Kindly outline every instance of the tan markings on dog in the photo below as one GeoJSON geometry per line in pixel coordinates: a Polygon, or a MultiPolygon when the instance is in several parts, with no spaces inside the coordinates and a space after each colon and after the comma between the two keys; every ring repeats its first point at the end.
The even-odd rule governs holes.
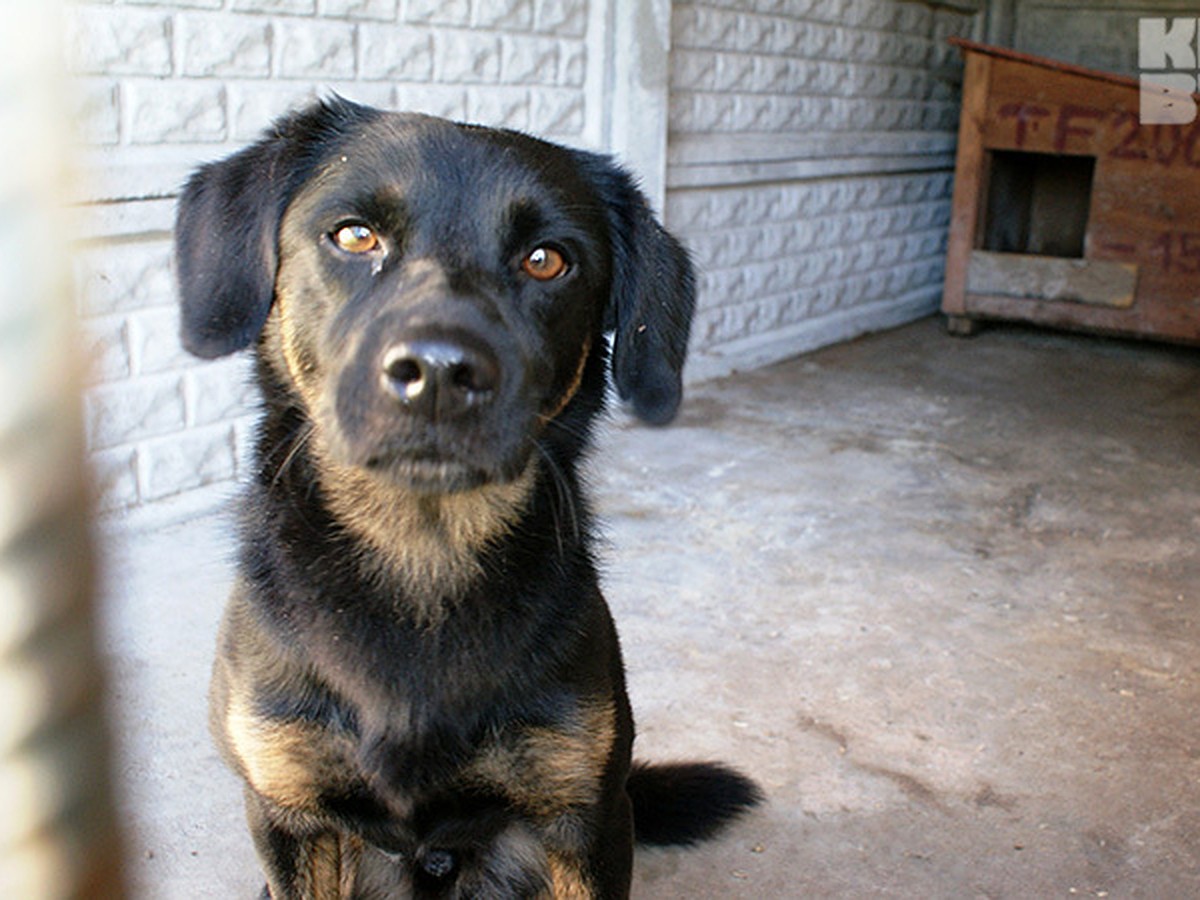
{"type": "Polygon", "coordinates": [[[319,474],[332,514],[346,529],[367,543],[372,553],[363,554],[362,564],[373,574],[399,580],[422,617],[434,622],[443,610],[442,602],[457,598],[482,571],[478,557],[486,545],[507,533],[524,509],[533,488],[537,464],[532,460],[522,475],[511,482],[485,485],[475,489],[447,495],[422,495],[377,478],[357,468],[335,463],[322,446],[319,433],[313,441],[319,474]]]}
{"type": "Polygon", "coordinates": [[[298,722],[267,719],[255,713],[246,697],[240,691],[231,691],[225,717],[225,732],[248,782],[258,793],[284,807],[302,811],[316,811],[321,789],[329,784],[322,775],[342,768],[353,751],[349,740],[315,726],[298,722]]]}
{"type": "Polygon", "coordinates": [[[552,853],[549,858],[552,886],[552,895],[555,900],[592,900],[595,894],[577,863],[571,859],[552,853]]]}
{"type": "Polygon", "coordinates": [[[277,347],[282,360],[276,360],[277,374],[291,382],[299,392],[311,415],[319,399],[318,391],[319,367],[305,343],[306,334],[300,322],[291,310],[297,305],[290,289],[281,283],[277,289],[274,307],[264,329],[268,347],[277,347]],[[279,361],[283,364],[281,371],[279,361]]]}
{"type": "Polygon", "coordinates": [[[467,775],[470,779],[502,791],[518,806],[532,815],[549,819],[596,802],[616,734],[615,713],[610,702],[583,705],[573,720],[556,727],[529,727],[512,734],[502,732],[492,745],[482,750],[467,775]]]}
{"type": "Polygon", "coordinates": [[[295,304],[286,285],[279,285],[275,308],[267,324],[266,340],[273,366],[294,384],[307,410],[313,429],[308,445],[317,464],[318,476],[334,517],[351,533],[365,542],[370,550],[359,559],[368,575],[397,580],[415,604],[417,616],[432,623],[444,610],[443,601],[456,599],[482,571],[477,558],[486,545],[507,533],[524,509],[536,479],[536,462],[532,460],[520,477],[504,484],[491,484],[469,491],[436,496],[417,493],[375,477],[361,469],[336,462],[329,451],[320,424],[321,391],[316,363],[309,359],[302,323],[291,311],[295,304]]]}
{"type": "Polygon", "coordinates": [[[306,900],[350,900],[353,896],[364,843],[357,836],[333,833],[323,833],[305,841],[299,863],[298,892],[306,900]]]}
{"type": "Polygon", "coordinates": [[[581,385],[589,356],[591,347],[591,338],[589,335],[584,343],[579,362],[574,377],[563,395],[550,413],[540,416],[543,423],[548,422],[560,415],[578,391],[581,385]]]}

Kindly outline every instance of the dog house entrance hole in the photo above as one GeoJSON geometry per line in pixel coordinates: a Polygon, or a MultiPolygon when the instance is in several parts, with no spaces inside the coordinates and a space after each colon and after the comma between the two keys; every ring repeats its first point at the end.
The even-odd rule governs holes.
{"type": "Polygon", "coordinates": [[[997,150],[990,153],[990,175],[987,186],[982,249],[996,252],[1041,255],[1068,258],[1083,258],[1096,158],[1089,156],[1073,156],[997,150]]]}

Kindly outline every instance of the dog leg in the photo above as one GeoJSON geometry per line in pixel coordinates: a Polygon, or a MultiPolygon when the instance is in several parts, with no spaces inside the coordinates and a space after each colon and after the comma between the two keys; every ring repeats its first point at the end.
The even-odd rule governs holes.
{"type": "Polygon", "coordinates": [[[580,881],[577,886],[567,877],[560,886],[557,869],[555,881],[555,898],[570,900],[624,900],[629,897],[633,861],[634,831],[632,804],[623,790],[607,803],[588,855],[588,868],[591,874],[591,883],[580,881]]]}
{"type": "Polygon", "coordinates": [[[353,896],[363,849],[362,841],[357,836],[328,831],[299,836],[279,826],[270,803],[247,789],[246,794],[247,821],[260,859],[267,874],[268,881],[264,896],[270,900],[350,900],[353,896]]]}

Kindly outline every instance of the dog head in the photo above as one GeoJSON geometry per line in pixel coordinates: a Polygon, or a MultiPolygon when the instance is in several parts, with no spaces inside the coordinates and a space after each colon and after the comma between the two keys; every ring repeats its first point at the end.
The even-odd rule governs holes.
{"type": "Polygon", "coordinates": [[[515,479],[526,467],[540,432],[575,405],[601,404],[607,331],[615,332],[611,371],[619,394],[643,420],[661,425],[673,418],[681,399],[681,376],[694,300],[692,269],[685,251],[658,223],[628,175],[604,158],[508,131],[462,125],[426,116],[385,113],[335,98],[283,119],[257,144],[197,171],[186,186],[177,211],[176,248],[184,346],[203,358],[220,357],[258,342],[259,352],[303,405],[328,453],[342,465],[369,470],[420,490],[448,492],[515,479]]]}

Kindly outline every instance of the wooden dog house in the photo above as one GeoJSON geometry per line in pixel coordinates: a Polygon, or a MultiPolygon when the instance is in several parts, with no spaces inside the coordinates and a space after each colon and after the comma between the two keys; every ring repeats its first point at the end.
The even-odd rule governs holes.
{"type": "Polygon", "coordinates": [[[1142,125],[1138,81],[956,38],[966,63],[943,304],[951,332],[970,333],[979,320],[993,318],[1112,333],[1200,343],[1200,116],[1184,125],[1142,125]]]}

